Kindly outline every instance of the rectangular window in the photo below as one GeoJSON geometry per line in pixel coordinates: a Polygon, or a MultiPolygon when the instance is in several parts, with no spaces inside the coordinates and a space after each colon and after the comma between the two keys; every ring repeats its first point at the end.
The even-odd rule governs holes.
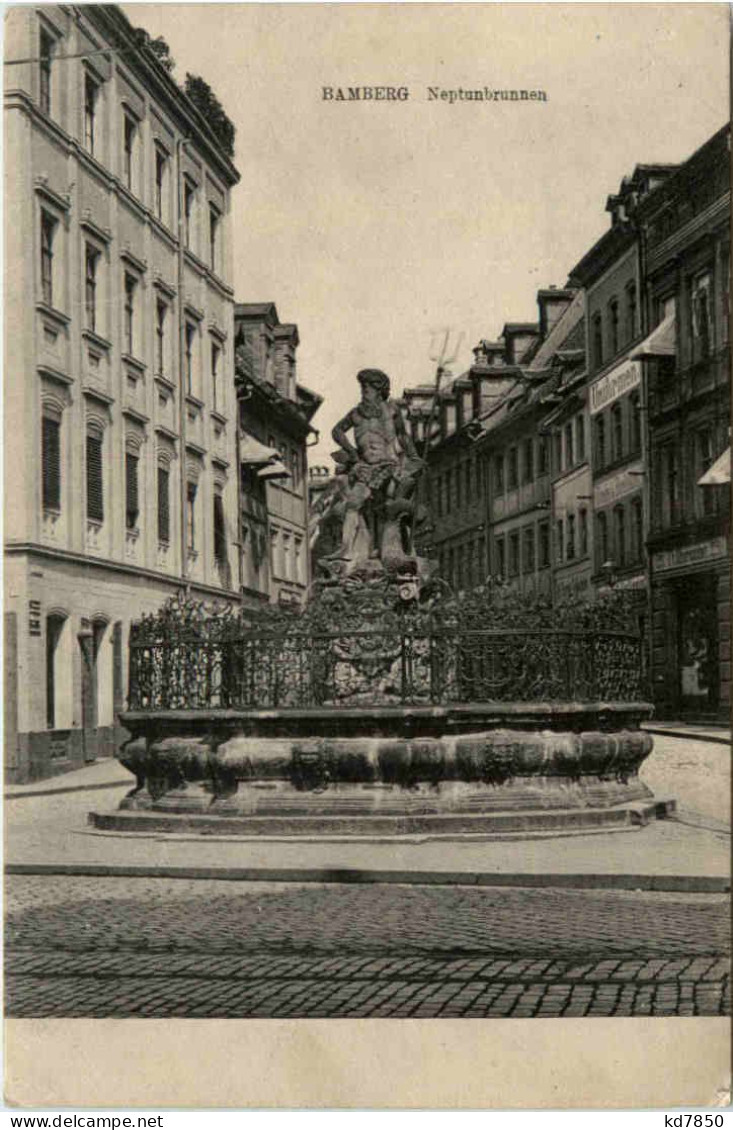
{"type": "Polygon", "coordinates": [[[51,79],[52,63],[55,43],[53,38],[45,29],[41,28],[40,37],[39,90],[39,106],[43,113],[50,115],[51,111],[51,79]]]}
{"type": "Polygon", "coordinates": [[[462,501],[462,494],[461,467],[457,465],[454,472],[455,492],[455,505],[457,510],[461,509],[462,501]]]}
{"type": "Polygon", "coordinates": [[[505,489],[504,482],[504,459],[503,455],[497,455],[494,459],[494,491],[495,495],[502,495],[505,489]]]}
{"type": "Polygon", "coordinates": [[[219,388],[219,366],[221,351],[220,347],[216,343],[212,343],[211,352],[211,369],[212,391],[212,405],[214,411],[219,411],[221,407],[221,394],[219,388]]]}
{"type": "Polygon", "coordinates": [[[576,521],[574,514],[569,514],[567,520],[567,560],[574,560],[576,551],[575,533],[576,521]]]}
{"type": "Polygon", "coordinates": [[[303,555],[302,551],[303,539],[295,535],[294,540],[294,579],[301,584],[305,583],[305,578],[303,574],[303,555]]]}
{"type": "Polygon", "coordinates": [[[608,525],[606,513],[600,513],[597,517],[598,545],[598,568],[600,569],[609,562],[608,525]]]}
{"type": "Polygon", "coordinates": [[[516,447],[511,447],[508,453],[508,470],[507,472],[508,486],[509,491],[517,488],[518,482],[518,452],[516,447]]]}
{"type": "Polygon", "coordinates": [[[470,506],[474,500],[472,496],[473,488],[473,463],[471,460],[467,460],[464,466],[465,482],[465,493],[466,505],[470,506]]]}
{"type": "Polygon", "coordinates": [[[612,409],[612,459],[615,461],[620,459],[623,454],[623,417],[621,403],[616,403],[612,409]]]}
{"type": "Polygon", "coordinates": [[[483,538],[480,538],[477,543],[477,569],[478,573],[477,582],[479,584],[484,584],[486,569],[485,556],[485,544],[483,538]]]}
{"type": "Polygon", "coordinates": [[[564,432],[565,464],[566,469],[571,468],[574,464],[573,426],[572,422],[568,422],[565,426],[564,432]]]}
{"type": "Polygon", "coordinates": [[[85,72],[84,79],[84,146],[94,156],[97,141],[96,132],[96,114],[99,85],[88,72],[85,72]]]}
{"type": "Polygon", "coordinates": [[[721,337],[722,343],[727,345],[729,341],[730,305],[730,248],[728,247],[721,252],[721,273],[722,277],[720,314],[721,318],[721,337]]]}
{"type": "Polygon", "coordinates": [[[581,558],[586,557],[588,553],[588,511],[584,508],[579,511],[579,536],[580,540],[579,549],[579,554],[581,558]]]}
{"type": "Polygon", "coordinates": [[[87,244],[85,248],[85,310],[86,328],[94,332],[97,327],[97,271],[99,259],[99,253],[94,248],[87,244]]]}
{"type": "Polygon", "coordinates": [[[698,361],[707,358],[711,353],[713,337],[712,332],[712,276],[707,272],[693,279],[691,289],[692,342],[692,361],[698,361]]]}
{"type": "Polygon", "coordinates": [[[506,578],[506,567],[505,544],[505,539],[502,537],[496,539],[496,563],[497,573],[500,578],[506,578]]]}
{"type": "Polygon", "coordinates": [[[60,421],[44,416],[42,422],[42,498],[44,510],[60,512],[61,502],[60,421]]]}
{"type": "Polygon", "coordinates": [[[544,475],[548,473],[548,445],[547,436],[541,435],[538,439],[538,475],[544,475]]]}
{"type": "Polygon", "coordinates": [[[194,378],[193,369],[193,352],[196,328],[192,323],[187,323],[185,327],[185,375],[186,395],[193,395],[194,378]]]}
{"type": "Polygon", "coordinates": [[[708,427],[697,432],[694,438],[695,449],[694,468],[694,481],[697,488],[696,493],[698,500],[697,511],[704,516],[714,512],[715,505],[713,492],[719,488],[707,486],[697,486],[699,479],[709,468],[713,461],[713,453],[712,434],[708,427]]]}
{"type": "Polygon", "coordinates": [[[527,526],[524,531],[523,560],[523,570],[525,574],[530,574],[534,572],[535,568],[535,533],[534,526],[527,526]]]}
{"type": "Polygon", "coordinates": [[[556,560],[558,564],[562,564],[564,560],[564,524],[562,518],[556,521],[556,560]]]}
{"type": "Polygon", "coordinates": [[[157,506],[158,528],[158,541],[166,545],[170,542],[170,475],[167,467],[158,466],[157,473],[157,506]]]}
{"type": "Polygon", "coordinates": [[[578,415],[575,420],[576,428],[576,458],[578,462],[585,462],[585,419],[583,415],[578,415]]]}
{"type": "Polygon", "coordinates": [[[187,179],[184,183],[184,244],[187,249],[192,249],[193,229],[193,213],[195,198],[195,188],[187,179]]]}
{"type": "Polygon", "coordinates": [[[643,510],[641,499],[634,499],[631,505],[632,515],[632,526],[633,550],[634,560],[639,561],[643,559],[644,549],[643,510]]]}
{"type": "Polygon", "coordinates": [[[136,453],[127,451],[125,455],[126,516],[126,529],[131,530],[136,529],[139,513],[139,497],[138,482],[139,458],[136,453]]]}
{"type": "Polygon", "coordinates": [[[524,448],[524,482],[528,484],[533,482],[534,478],[534,442],[531,438],[525,441],[524,448]]]}
{"type": "Polygon", "coordinates": [[[165,346],[166,332],[167,306],[165,302],[159,299],[156,303],[156,373],[162,376],[165,372],[165,346]]]}
{"type": "Polygon", "coordinates": [[[620,567],[624,566],[626,562],[626,539],[625,516],[625,511],[623,507],[617,507],[615,511],[615,556],[617,565],[620,567]]]}
{"type": "Polygon", "coordinates": [[[595,433],[596,444],[595,457],[595,463],[597,468],[603,468],[606,463],[606,448],[605,419],[603,415],[599,415],[596,420],[595,433]]]}
{"type": "Polygon", "coordinates": [[[591,339],[592,361],[594,368],[598,369],[603,365],[603,345],[602,322],[600,313],[596,313],[592,320],[591,339]]]}
{"type": "Polygon", "coordinates": [[[102,437],[88,434],[86,441],[86,478],[87,500],[87,518],[91,521],[100,523],[104,521],[103,483],[103,464],[102,460],[103,442],[102,437]]]}
{"type": "Polygon", "coordinates": [[[627,340],[633,340],[636,336],[638,331],[637,326],[637,292],[635,283],[630,283],[627,288],[626,293],[626,312],[627,340]]]}
{"type": "Polygon", "coordinates": [[[123,111],[123,169],[124,185],[132,192],[134,185],[134,154],[137,129],[137,124],[134,118],[128,113],[123,111]]]}
{"type": "Polygon", "coordinates": [[[548,522],[544,522],[539,525],[539,568],[547,568],[550,564],[550,527],[548,522]]]}
{"type": "Polygon", "coordinates": [[[509,577],[518,576],[520,563],[520,544],[518,532],[512,532],[509,536],[509,577]]]}
{"type": "Polygon", "coordinates": [[[54,289],[53,284],[53,247],[57,221],[47,212],[41,211],[41,279],[42,301],[49,306],[53,306],[54,289]]]}
{"type": "Polygon", "coordinates": [[[135,302],[137,281],[134,276],[125,271],[124,278],[124,322],[123,345],[124,351],[130,356],[134,356],[135,336],[135,302]]]}
{"type": "Polygon", "coordinates": [[[638,453],[641,449],[642,430],[641,425],[641,411],[640,398],[638,393],[633,393],[629,399],[630,429],[630,434],[631,450],[638,453]]]}
{"type": "Polygon", "coordinates": [[[678,517],[678,461],[676,447],[672,444],[666,444],[661,450],[662,464],[662,517],[663,525],[675,525],[678,517]]]}
{"type": "Polygon", "coordinates": [[[218,239],[220,223],[220,214],[216,206],[210,203],[209,208],[209,246],[210,266],[213,271],[217,271],[219,267],[218,257],[218,239]]]}
{"type": "Polygon", "coordinates": [[[214,495],[213,506],[214,540],[214,554],[215,560],[218,565],[225,565],[228,559],[227,550],[226,527],[225,517],[222,494],[217,490],[214,495]]]}
{"type": "Polygon", "coordinates": [[[191,553],[195,552],[196,542],[195,507],[197,488],[196,483],[188,481],[186,491],[186,541],[187,551],[191,553]]]}
{"type": "Polygon", "coordinates": [[[614,298],[609,304],[609,327],[610,349],[610,356],[614,356],[618,353],[619,345],[619,316],[618,301],[614,298]]]}
{"type": "Polygon", "coordinates": [[[160,147],[156,145],[155,150],[155,210],[157,218],[163,222],[167,217],[166,200],[168,159],[166,154],[160,147]]]}
{"type": "Polygon", "coordinates": [[[563,446],[562,437],[562,433],[560,429],[556,429],[553,433],[553,449],[554,469],[556,474],[560,474],[562,470],[562,452],[563,446]]]}

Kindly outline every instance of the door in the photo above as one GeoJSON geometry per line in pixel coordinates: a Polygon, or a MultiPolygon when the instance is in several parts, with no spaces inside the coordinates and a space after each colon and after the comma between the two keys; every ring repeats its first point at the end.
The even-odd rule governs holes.
{"type": "Polygon", "coordinates": [[[78,634],[81,657],[81,711],[83,755],[85,762],[95,761],[97,755],[96,712],[97,697],[96,692],[94,634],[88,620],[82,620],[82,627],[78,634]]]}
{"type": "Polygon", "coordinates": [[[682,714],[704,718],[717,710],[719,683],[718,659],[717,592],[715,577],[698,576],[687,579],[678,589],[678,639],[679,701],[682,714]]]}

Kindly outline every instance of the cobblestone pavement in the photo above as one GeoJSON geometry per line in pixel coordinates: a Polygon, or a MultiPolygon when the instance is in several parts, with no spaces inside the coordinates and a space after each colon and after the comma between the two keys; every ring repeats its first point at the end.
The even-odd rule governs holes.
{"type": "Polygon", "coordinates": [[[6,1010],[10,1016],[343,1017],[721,1015],[730,1012],[728,899],[724,896],[573,890],[402,886],[270,885],[217,881],[12,876],[6,883],[6,1010]]]}

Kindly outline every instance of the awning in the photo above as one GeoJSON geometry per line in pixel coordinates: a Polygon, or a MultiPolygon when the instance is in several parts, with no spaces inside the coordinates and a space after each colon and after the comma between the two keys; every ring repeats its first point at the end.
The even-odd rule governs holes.
{"type": "Polygon", "coordinates": [[[265,445],[252,436],[246,433],[242,433],[240,439],[240,459],[241,463],[252,466],[263,466],[271,462],[279,457],[279,452],[275,448],[265,445]]]}
{"type": "Polygon", "coordinates": [[[257,473],[258,477],[268,480],[274,479],[287,478],[291,475],[286,467],[279,458],[275,458],[272,462],[260,468],[257,473]]]}
{"type": "Polygon", "coordinates": [[[704,486],[729,484],[731,480],[730,477],[730,446],[718,458],[698,481],[698,485],[704,486]]]}
{"type": "Polygon", "coordinates": [[[674,312],[665,318],[652,332],[631,356],[631,360],[640,360],[658,357],[665,357],[676,356],[676,320],[674,312]]]}

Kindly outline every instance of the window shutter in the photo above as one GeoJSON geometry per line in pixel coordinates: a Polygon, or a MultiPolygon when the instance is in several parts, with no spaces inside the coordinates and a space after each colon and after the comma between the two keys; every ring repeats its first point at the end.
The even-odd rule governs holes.
{"type": "Polygon", "coordinates": [[[87,516],[89,520],[101,522],[104,520],[103,491],[102,454],[102,439],[88,434],[86,448],[87,508],[87,516]]]}
{"type": "Polygon", "coordinates": [[[220,563],[225,563],[227,558],[226,547],[226,533],[225,520],[222,496],[218,492],[214,496],[214,550],[215,560],[220,563]]]}
{"type": "Polygon", "coordinates": [[[170,514],[169,491],[169,472],[167,468],[162,467],[158,467],[158,537],[159,541],[167,544],[170,540],[170,514]]]}
{"type": "Polygon", "coordinates": [[[128,529],[134,529],[137,524],[139,511],[138,488],[138,467],[139,461],[138,456],[130,452],[126,452],[125,466],[126,478],[126,521],[128,529]]]}
{"type": "Polygon", "coordinates": [[[60,456],[60,423],[56,420],[44,416],[42,435],[42,468],[43,490],[43,508],[58,511],[61,507],[60,456]]]}

